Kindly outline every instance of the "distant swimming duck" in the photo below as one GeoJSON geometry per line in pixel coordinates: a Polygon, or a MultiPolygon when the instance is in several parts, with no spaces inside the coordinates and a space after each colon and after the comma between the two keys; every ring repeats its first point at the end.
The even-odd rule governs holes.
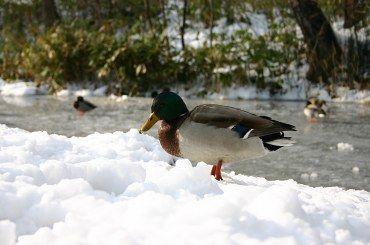
{"type": "Polygon", "coordinates": [[[78,96],[76,101],[73,103],[73,107],[82,115],[86,112],[90,111],[96,108],[97,106],[88,101],[84,100],[85,99],[81,96],[78,96]]]}
{"type": "Polygon", "coordinates": [[[324,109],[323,108],[326,104],[327,103],[323,100],[319,99],[315,97],[311,97],[306,103],[306,105],[304,109],[304,113],[311,123],[312,122],[316,122],[319,117],[321,118],[326,116],[326,113],[324,109]]]}
{"type": "Polygon", "coordinates": [[[197,106],[190,112],[180,96],[172,92],[163,92],[156,97],[153,101],[151,109],[152,112],[148,120],[141,127],[140,132],[144,132],[148,130],[158,121],[162,121],[158,131],[159,140],[164,150],[168,153],[175,156],[187,158],[194,162],[198,162],[202,161],[207,163],[214,164],[211,173],[217,180],[221,180],[221,166],[225,163],[239,162],[245,160],[265,156],[268,152],[275,151],[284,146],[288,146],[295,142],[284,136],[284,131],[295,131],[295,126],[273,120],[270,117],[258,116],[236,108],[226,106],[211,104],[206,104],[197,106]]]}

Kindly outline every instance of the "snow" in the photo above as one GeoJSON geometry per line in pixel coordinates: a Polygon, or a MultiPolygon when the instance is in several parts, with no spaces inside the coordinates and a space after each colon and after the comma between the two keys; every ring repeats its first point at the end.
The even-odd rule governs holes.
{"type": "Polygon", "coordinates": [[[355,166],[352,168],[352,172],[355,174],[358,174],[360,170],[359,167],[355,166]]]}
{"type": "Polygon", "coordinates": [[[14,223],[8,220],[1,220],[0,223],[0,244],[5,245],[11,245],[15,243],[16,237],[15,229],[16,227],[14,223]]]}
{"type": "MultiPolygon", "coordinates": [[[[295,84],[291,84],[287,83],[283,84],[284,92],[274,94],[270,94],[268,90],[260,90],[256,87],[252,85],[246,86],[239,86],[235,85],[227,88],[223,88],[220,92],[209,92],[206,97],[208,99],[228,99],[233,100],[237,99],[254,100],[271,100],[294,101],[304,101],[313,96],[315,96],[328,102],[347,102],[370,103],[370,90],[357,90],[341,87],[336,88],[336,97],[332,98],[324,87],[320,86],[310,85],[305,81],[300,81],[295,84]]],[[[199,91],[199,88],[195,88],[184,93],[185,96],[188,96],[199,91]]]]}
{"type": "Polygon", "coordinates": [[[31,82],[26,82],[18,80],[17,80],[12,83],[5,83],[1,78],[0,83],[0,87],[1,95],[4,96],[29,96],[41,94],[45,94],[46,93],[46,89],[42,87],[40,88],[36,87],[36,84],[31,82]]]}
{"type": "Polygon", "coordinates": [[[113,94],[112,93],[109,97],[109,99],[113,100],[117,102],[121,102],[126,100],[128,99],[128,95],[125,95],[117,96],[113,94]]]}
{"type": "Polygon", "coordinates": [[[265,14],[252,13],[248,13],[248,16],[251,23],[251,29],[252,29],[254,34],[257,36],[265,35],[269,30],[268,26],[268,22],[265,14]]]}
{"type": "MultiPolygon", "coordinates": [[[[0,78],[0,94],[4,97],[20,97],[25,96],[44,95],[48,92],[45,86],[37,87],[35,83],[31,82],[27,82],[20,80],[15,80],[10,83],[6,83],[3,79],[0,78]]],[[[105,96],[107,90],[107,86],[101,86],[97,88],[90,88],[84,89],[77,85],[72,85],[55,93],[55,95],[59,97],[78,96],[85,96],[90,97],[94,96],[98,97],[105,96]]]]}
{"type": "MultiPolygon", "coordinates": [[[[342,19],[338,19],[332,23],[332,27],[335,33],[341,44],[347,43],[349,38],[355,38],[355,34],[353,28],[345,28],[343,27],[344,23],[344,20],[342,19]]],[[[367,32],[366,28],[361,28],[357,30],[356,35],[358,40],[363,42],[367,42],[366,41],[368,37],[366,32],[367,32]]]]}
{"type": "MultiPolygon", "coordinates": [[[[0,124],[0,244],[35,244],[257,244],[290,244],[355,243],[364,244],[370,242],[370,233],[364,231],[370,230],[370,193],[365,191],[345,190],[337,187],[315,188],[296,183],[292,180],[280,181],[268,181],[264,178],[224,173],[224,181],[218,182],[209,175],[211,167],[201,162],[194,166],[186,159],[178,159],[175,166],[170,166],[171,157],[162,150],[158,141],[151,136],[139,134],[134,128],[128,132],[95,133],[85,137],[67,137],[59,135],[50,135],[45,132],[29,132],[0,124]]],[[[312,172],[309,177],[314,177],[312,172]]]]}
{"type": "MultiPolygon", "coordinates": [[[[270,94],[268,90],[258,90],[254,85],[244,86],[240,86],[234,85],[230,87],[221,89],[219,93],[213,92],[209,92],[206,97],[208,99],[228,99],[233,100],[237,99],[254,100],[265,100],[274,99],[272,100],[299,101],[306,100],[310,97],[315,96],[329,102],[349,102],[370,103],[370,90],[360,90],[350,89],[346,87],[339,87],[335,88],[336,97],[332,98],[324,87],[317,85],[310,85],[307,80],[303,79],[296,80],[292,79],[284,82],[283,87],[284,92],[275,94],[270,94]]],[[[14,81],[11,83],[6,83],[0,78],[0,95],[20,105],[24,104],[22,99],[17,99],[17,97],[40,95],[45,95],[48,90],[44,87],[37,88],[34,82],[14,81]]],[[[101,86],[97,88],[91,88],[83,89],[76,85],[72,85],[65,89],[58,91],[55,95],[61,98],[70,96],[101,97],[106,95],[107,86],[101,86]]],[[[177,87],[170,90],[176,91],[187,97],[191,97],[199,91],[199,86],[195,86],[187,91],[183,91],[177,87]]],[[[236,68],[232,66],[230,67],[221,67],[213,69],[215,73],[227,73],[236,68]]],[[[110,94],[109,98],[118,102],[125,101],[128,97],[127,95],[117,96],[110,94]]]]}
{"type": "Polygon", "coordinates": [[[57,92],[56,93],[55,95],[59,97],[77,96],[92,97],[101,97],[106,95],[107,87],[108,86],[103,86],[96,88],[97,89],[91,87],[91,88],[84,89],[79,86],[75,85],[71,85],[64,89],[63,89],[57,92]]]}
{"type": "Polygon", "coordinates": [[[301,177],[301,180],[305,182],[310,181],[316,181],[318,177],[318,173],[314,172],[310,173],[311,174],[307,173],[302,173],[300,177],[301,177]]]}
{"type": "Polygon", "coordinates": [[[337,144],[337,148],[339,152],[353,151],[354,149],[354,148],[351,144],[342,142],[341,142],[337,144]]]}

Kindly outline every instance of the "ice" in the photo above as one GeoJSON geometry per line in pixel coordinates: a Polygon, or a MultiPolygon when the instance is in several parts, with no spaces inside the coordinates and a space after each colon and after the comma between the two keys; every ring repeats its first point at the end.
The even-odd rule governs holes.
{"type": "Polygon", "coordinates": [[[342,142],[341,142],[337,144],[337,148],[339,152],[353,151],[354,149],[354,148],[351,144],[342,142]]]}
{"type": "MultiPolygon", "coordinates": [[[[192,165],[187,159],[178,159],[175,166],[170,166],[171,157],[163,151],[158,141],[151,136],[139,134],[137,130],[101,134],[96,133],[83,137],[68,137],[40,132],[29,132],[0,124],[0,244],[21,244],[217,244],[254,244],[271,243],[306,244],[370,242],[370,234],[366,231],[370,229],[370,193],[365,191],[345,190],[337,187],[315,188],[300,184],[292,180],[280,181],[268,181],[263,178],[224,173],[224,181],[218,182],[209,175],[211,166],[201,163],[192,165]]],[[[313,178],[315,172],[302,177],[313,178]]]]}
{"type": "Polygon", "coordinates": [[[355,166],[352,168],[352,172],[355,174],[358,174],[360,170],[359,167],[355,166]]]}
{"type": "Polygon", "coordinates": [[[310,175],[310,179],[312,180],[316,180],[318,178],[318,174],[316,172],[312,172],[310,175]]]}

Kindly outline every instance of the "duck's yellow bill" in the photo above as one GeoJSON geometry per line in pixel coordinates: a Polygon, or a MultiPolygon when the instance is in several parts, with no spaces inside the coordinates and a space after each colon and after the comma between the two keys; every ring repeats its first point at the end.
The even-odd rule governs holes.
{"type": "Polygon", "coordinates": [[[153,111],[150,116],[148,120],[142,125],[139,131],[140,133],[148,131],[159,119],[155,114],[153,111]]]}

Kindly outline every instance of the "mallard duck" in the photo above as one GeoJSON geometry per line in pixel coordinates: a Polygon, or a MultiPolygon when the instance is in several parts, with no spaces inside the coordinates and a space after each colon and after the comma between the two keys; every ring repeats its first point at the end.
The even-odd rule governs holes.
{"type": "Polygon", "coordinates": [[[237,108],[213,104],[205,104],[197,106],[190,112],[183,100],[176,93],[170,92],[163,92],[154,99],[151,108],[152,113],[149,118],[141,127],[140,133],[147,131],[158,121],[162,121],[158,131],[158,138],[163,149],[168,153],[174,156],[186,158],[194,162],[198,162],[202,161],[213,165],[211,173],[218,180],[222,180],[221,171],[222,164],[231,163],[264,156],[269,152],[277,150],[285,146],[292,145],[293,141],[288,137],[284,137],[284,131],[295,131],[295,126],[273,120],[268,117],[255,115],[237,108]]]}
{"type": "Polygon", "coordinates": [[[78,96],[76,101],[73,103],[73,107],[82,115],[86,112],[90,111],[96,108],[97,106],[88,101],[85,100],[82,96],[78,96]]]}
{"type": "Polygon", "coordinates": [[[156,98],[154,97],[158,96],[158,92],[155,90],[151,92],[151,98],[156,98]]]}
{"type": "MultiPolygon", "coordinates": [[[[158,94],[158,93],[155,89],[153,92],[152,90],[151,97],[154,98],[159,95],[158,94]]],[[[165,86],[162,90],[162,92],[170,92],[170,88],[166,87],[165,86]]]]}
{"type": "Polygon", "coordinates": [[[306,105],[304,109],[304,113],[311,123],[312,122],[316,122],[319,117],[321,118],[326,116],[326,111],[325,113],[324,107],[326,104],[327,103],[323,100],[319,99],[315,97],[311,97],[306,103],[306,105]]]}

